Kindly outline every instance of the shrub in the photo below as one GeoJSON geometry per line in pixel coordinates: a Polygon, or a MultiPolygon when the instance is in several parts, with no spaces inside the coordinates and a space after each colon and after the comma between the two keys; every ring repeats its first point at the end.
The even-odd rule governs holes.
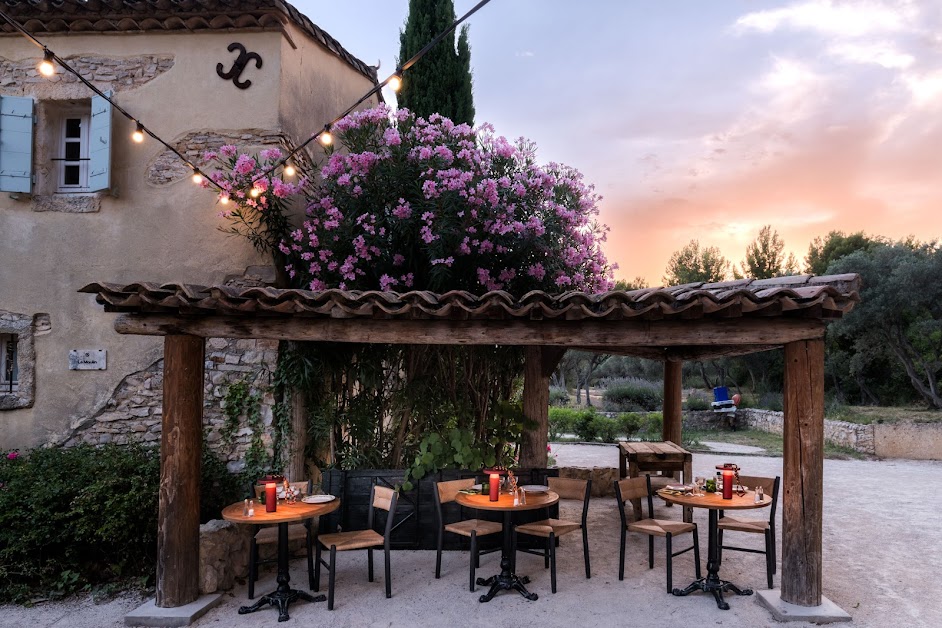
{"type": "Polygon", "coordinates": [[[591,430],[602,442],[609,443],[613,443],[617,441],[619,436],[622,431],[620,421],[615,418],[610,418],[604,415],[599,414],[594,416],[591,422],[591,430]]]}
{"type": "Polygon", "coordinates": [[[570,408],[554,407],[550,407],[548,420],[549,428],[549,440],[557,440],[564,434],[570,434],[575,433],[575,422],[582,411],[577,410],[570,408]]]}
{"type": "Polygon", "coordinates": [[[642,437],[648,440],[660,440],[662,436],[662,428],[663,422],[662,413],[658,412],[647,413],[643,420],[642,437]]]}
{"type": "Polygon", "coordinates": [[[550,387],[549,392],[549,406],[568,406],[570,402],[570,398],[567,390],[559,387],[550,387]]]}
{"type": "Polygon", "coordinates": [[[599,425],[595,420],[597,416],[593,409],[579,411],[573,427],[575,432],[581,441],[588,442],[594,441],[599,437],[598,429],[599,425]]]}
{"type": "MultiPolygon", "coordinates": [[[[109,445],[98,448],[83,446],[65,449],[37,449],[15,459],[0,458],[0,601],[24,602],[36,594],[59,596],[100,584],[117,582],[122,584],[145,583],[155,572],[159,475],[159,453],[157,449],[136,445],[121,446],[109,445]]],[[[203,491],[204,516],[218,517],[221,508],[242,496],[237,477],[224,476],[226,466],[208,453],[204,457],[204,472],[208,474],[203,491]]]]}
{"type": "Polygon", "coordinates": [[[614,381],[605,389],[603,397],[606,409],[610,411],[655,411],[661,408],[663,401],[663,392],[661,383],[635,378],[614,381]]]}
{"type": "Polygon", "coordinates": [[[756,407],[774,411],[783,411],[783,397],[782,393],[776,393],[768,392],[762,394],[759,398],[756,407]]]}
{"type": "Polygon", "coordinates": [[[711,409],[711,404],[712,400],[709,394],[700,390],[693,390],[688,395],[685,404],[687,410],[696,411],[702,411],[711,409]]]}
{"type": "Polygon", "coordinates": [[[625,437],[629,439],[636,435],[641,429],[644,423],[644,418],[638,413],[630,412],[632,413],[621,413],[618,417],[620,428],[625,437]]]}

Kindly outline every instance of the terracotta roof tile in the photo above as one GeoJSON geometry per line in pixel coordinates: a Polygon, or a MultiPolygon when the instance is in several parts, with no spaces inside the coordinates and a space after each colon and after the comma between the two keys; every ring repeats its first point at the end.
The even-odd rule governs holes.
{"type": "Polygon", "coordinates": [[[820,277],[780,278],[759,281],[743,280],[694,287],[686,286],[589,294],[578,292],[555,294],[534,291],[517,298],[507,292],[493,291],[479,296],[459,290],[438,294],[426,291],[396,292],[327,290],[315,291],[261,287],[204,286],[188,284],[159,284],[143,282],[129,284],[91,283],[79,291],[94,294],[107,311],[196,315],[254,315],[347,318],[486,320],[492,319],[619,320],[635,319],[641,321],[672,319],[761,317],[785,316],[822,319],[839,318],[851,310],[859,299],[859,276],[852,274],[820,277]]]}
{"type": "MultiPolygon", "coordinates": [[[[136,32],[157,30],[182,31],[278,28],[287,21],[292,22],[306,34],[372,81],[377,81],[376,69],[355,57],[336,40],[290,4],[281,0],[11,0],[0,0],[0,7],[28,31],[36,35],[75,32],[136,32]]],[[[0,25],[0,34],[17,34],[11,25],[3,21],[0,25]]]]}

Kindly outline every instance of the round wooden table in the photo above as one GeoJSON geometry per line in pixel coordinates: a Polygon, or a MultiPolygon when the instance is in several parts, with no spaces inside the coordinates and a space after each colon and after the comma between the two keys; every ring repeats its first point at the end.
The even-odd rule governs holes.
{"type": "Polygon", "coordinates": [[[721,493],[706,493],[701,496],[694,496],[690,494],[674,495],[661,490],[656,493],[667,502],[687,507],[709,509],[707,577],[694,581],[684,589],[675,588],[672,593],[677,596],[685,596],[696,590],[706,591],[712,593],[719,608],[727,611],[730,605],[723,599],[723,593],[729,591],[737,595],[753,595],[753,589],[741,589],[732,583],[719,578],[721,559],[717,528],[718,512],[722,510],[740,510],[762,508],[771,505],[771,499],[767,494],[757,503],[754,491],[747,491],[741,496],[734,492],[731,499],[723,499],[721,493]]]}
{"type": "Polygon", "coordinates": [[[243,514],[244,502],[238,502],[226,507],[222,513],[223,519],[237,523],[255,525],[278,524],[278,558],[277,589],[273,592],[263,596],[251,606],[241,606],[237,613],[242,614],[252,613],[268,605],[277,607],[279,611],[279,622],[289,620],[288,608],[289,604],[299,599],[311,602],[326,601],[325,595],[313,596],[303,591],[291,589],[289,585],[290,579],[288,560],[288,524],[300,522],[335,511],[339,508],[340,500],[336,498],[331,501],[320,504],[310,504],[299,501],[292,503],[279,500],[276,512],[265,512],[265,505],[256,504],[254,516],[248,517],[243,514]]]}
{"type": "Polygon", "coordinates": [[[480,510],[499,511],[503,513],[503,539],[500,574],[487,578],[477,578],[477,584],[490,587],[487,593],[479,597],[479,602],[489,602],[500,590],[516,590],[528,600],[538,600],[538,594],[529,592],[524,586],[530,582],[528,577],[518,577],[512,570],[513,559],[511,543],[512,515],[517,512],[546,508],[559,502],[559,495],[551,490],[544,493],[527,492],[525,504],[514,505],[512,496],[507,493],[500,493],[498,501],[490,501],[489,495],[458,493],[455,501],[462,506],[480,510]]]}

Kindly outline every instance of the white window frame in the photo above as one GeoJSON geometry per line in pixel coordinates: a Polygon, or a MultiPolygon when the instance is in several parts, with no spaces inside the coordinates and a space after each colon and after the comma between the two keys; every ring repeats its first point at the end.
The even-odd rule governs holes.
{"type": "Polygon", "coordinates": [[[88,192],[89,144],[91,109],[90,103],[89,106],[75,107],[63,110],[57,114],[58,137],[57,150],[53,163],[56,174],[56,193],[65,193],[88,192]],[[65,161],[65,148],[68,141],[74,141],[74,138],[66,138],[66,131],[68,119],[80,119],[79,179],[79,184],[65,184],[65,170],[67,165],[75,165],[74,161],[65,161]]]}
{"type": "Polygon", "coordinates": [[[19,389],[19,374],[17,350],[17,343],[18,337],[14,334],[4,333],[0,335],[0,394],[6,394],[17,393],[19,389]],[[11,343],[13,343],[14,351],[12,357],[14,361],[13,369],[12,386],[7,374],[8,362],[8,353],[11,343]]]}

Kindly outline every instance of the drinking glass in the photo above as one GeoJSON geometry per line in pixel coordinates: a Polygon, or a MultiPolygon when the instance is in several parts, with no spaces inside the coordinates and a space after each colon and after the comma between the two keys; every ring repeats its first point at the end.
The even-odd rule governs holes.
{"type": "Polygon", "coordinates": [[[704,496],[705,479],[703,476],[696,476],[695,479],[695,496],[704,496]]]}

